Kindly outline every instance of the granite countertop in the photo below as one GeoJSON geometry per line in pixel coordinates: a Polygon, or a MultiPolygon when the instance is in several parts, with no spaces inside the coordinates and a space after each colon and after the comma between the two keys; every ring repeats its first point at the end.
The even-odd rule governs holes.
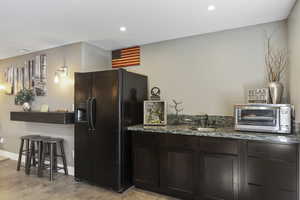
{"type": "Polygon", "coordinates": [[[282,135],[265,133],[255,132],[246,132],[236,131],[232,128],[219,128],[212,130],[207,131],[191,130],[192,126],[184,125],[178,125],[156,126],[151,126],[137,125],[135,126],[131,126],[127,127],[127,130],[134,131],[141,133],[145,132],[156,133],[174,134],[185,135],[210,137],[223,138],[228,138],[244,140],[264,141],[267,142],[280,143],[291,144],[300,143],[300,135],[282,135]]]}

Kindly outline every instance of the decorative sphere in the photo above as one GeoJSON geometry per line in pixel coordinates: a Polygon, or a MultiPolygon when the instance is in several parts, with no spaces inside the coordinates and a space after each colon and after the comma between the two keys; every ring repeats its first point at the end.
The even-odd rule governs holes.
{"type": "Polygon", "coordinates": [[[23,105],[23,109],[25,112],[29,112],[31,109],[31,105],[27,102],[26,101],[23,105]]]}

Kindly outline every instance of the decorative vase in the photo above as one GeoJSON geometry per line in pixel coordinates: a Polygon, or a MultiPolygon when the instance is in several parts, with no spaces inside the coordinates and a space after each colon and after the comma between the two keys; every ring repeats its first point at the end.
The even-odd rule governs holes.
{"type": "Polygon", "coordinates": [[[26,112],[30,112],[31,111],[31,107],[30,103],[26,102],[22,105],[24,111],[26,112]]]}
{"type": "Polygon", "coordinates": [[[269,85],[270,94],[271,98],[273,104],[280,104],[281,102],[281,100],[284,88],[282,83],[278,82],[270,82],[269,85]]]}

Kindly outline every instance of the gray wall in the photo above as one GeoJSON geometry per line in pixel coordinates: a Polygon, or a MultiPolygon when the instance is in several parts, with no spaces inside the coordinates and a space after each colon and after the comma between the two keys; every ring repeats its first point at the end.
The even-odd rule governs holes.
{"type": "Polygon", "coordinates": [[[300,25],[300,4],[298,0],[288,20],[289,42],[288,41],[289,46],[290,62],[290,83],[291,103],[295,105],[296,113],[297,113],[296,118],[296,119],[299,123],[300,119],[300,92],[299,88],[300,84],[300,77],[299,79],[300,73],[300,25]]]}
{"type": "Polygon", "coordinates": [[[245,103],[245,95],[248,88],[266,87],[266,74],[264,57],[265,49],[265,31],[271,33],[275,30],[277,30],[273,40],[275,45],[280,47],[287,48],[287,25],[285,20],[280,22],[272,23],[232,30],[168,41],[142,46],[141,52],[141,66],[128,68],[131,70],[148,75],[150,80],[150,87],[157,86],[161,88],[162,92],[162,97],[170,103],[172,99],[183,102],[184,113],[189,114],[197,114],[202,113],[226,115],[232,115],[234,104],[245,103]]]}
{"type": "Polygon", "coordinates": [[[81,50],[82,52],[81,67],[81,71],[84,72],[97,71],[111,69],[111,51],[106,51],[99,48],[95,46],[85,42],[84,43],[83,41],[81,50]]]}
{"type": "MultiPolygon", "coordinates": [[[[83,43],[78,43],[32,53],[27,55],[10,58],[4,60],[0,60],[0,71],[12,64],[21,66],[26,60],[31,59],[40,54],[47,54],[47,81],[48,95],[44,97],[37,97],[33,104],[33,110],[39,110],[42,104],[48,104],[51,111],[55,111],[57,109],[66,108],[71,111],[74,100],[74,72],[87,71],[90,66],[93,70],[102,70],[107,68],[106,63],[111,58],[107,57],[105,61],[100,62],[97,52],[102,50],[96,51],[95,47],[90,47],[89,44],[83,43]],[[54,84],[54,74],[57,69],[64,64],[64,59],[66,60],[66,64],[69,68],[69,75],[67,80],[59,84],[54,84]],[[94,54],[89,50],[94,49],[94,54]],[[98,66],[94,63],[101,63],[98,66]],[[88,62],[83,62],[83,60],[88,60],[88,62]]],[[[35,134],[46,135],[56,137],[63,137],[65,140],[65,145],[68,162],[69,165],[73,166],[73,159],[72,152],[74,148],[74,125],[60,125],[36,123],[16,122],[10,120],[10,111],[21,111],[22,107],[14,105],[14,96],[8,96],[0,93],[0,137],[4,137],[4,144],[0,144],[0,149],[11,152],[17,153],[19,146],[19,137],[28,134],[35,134]]],[[[105,58],[100,57],[100,60],[105,58]]]]}
{"type": "MultiPolygon", "coordinates": [[[[142,66],[128,68],[129,70],[144,74],[149,77],[150,87],[157,86],[162,89],[162,97],[169,102],[173,99],[184,102],[184,114],[197,114],[202,113],[228,115],[232,115],[234,104],[245,103],[245,93],[248,88],[266,86],[264,61],[265,43],[264,31],[271,32],[278,28],[274,41],[278,46],[287,47],[287,28],[286,21],[278,22],[221,32],[156,43],[142,46],[142,66]]],[[[34,108],[39,109],[41,104],[49,104],[51,111],[60,108],[72,108],[74,95],[73,76],[73,71],[84,71],[105,70],[110,68],[110,53],[99,49],[86,43],[80,43],[7,59],[0,61],[0,70],[13,64],[22,63],[27,59],[44,52],[48,57],[48,96],[38,98],[34,103],[34,108]],[[70,81],[60,85],[55,85],[53,81],[55,69],[63,65],[64,56],[66,59],[66,63],[71,69],[70,81]]],[[[66,139],[66,144],[68,163],[73,166],[72,154],[74,138],[72,125],[59,125],[13,122],[9,120],[9,112],[15,110],[21,110],[20,106],[14,106],[14,96],[0,95],[0,136],[4,137],[5,143],[0,148],[12,152],[17,152],[19,145],[19,136],[34,133],[63,137],[66,139]]]]}

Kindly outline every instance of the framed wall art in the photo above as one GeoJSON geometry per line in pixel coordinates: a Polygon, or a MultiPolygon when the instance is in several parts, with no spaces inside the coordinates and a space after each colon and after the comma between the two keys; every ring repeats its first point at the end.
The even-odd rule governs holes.
{"type": "Polygon", "coordinates": [[[167,110],[166,105],[167,105],[165,101],[157,100],[147,100],[149,101],[144,101],[144,125],[159,125],[163,126],[167,124],[167,110]]]}
{"type": "Polygon", "coordinates": [[[5,69],[3,73],[4,80],[8,86],[8,90],[7,94],[12,95],[16,95],[20,90],[25,89],[29,89],[34,91],[37,96],[47,96],[47,59],[46,55],[39,55],[34,58],[30,60],[25,61],[24,64],[13,64],[5,69]]]}
{"type": "Polygon", "coordinates": [[[123,49],[120,49],[112,51],[112,68],[119,68],[132,66],[136,66],[140,65],[140,46],[136,46],[134,47],[127,48],[123,49]]]}

